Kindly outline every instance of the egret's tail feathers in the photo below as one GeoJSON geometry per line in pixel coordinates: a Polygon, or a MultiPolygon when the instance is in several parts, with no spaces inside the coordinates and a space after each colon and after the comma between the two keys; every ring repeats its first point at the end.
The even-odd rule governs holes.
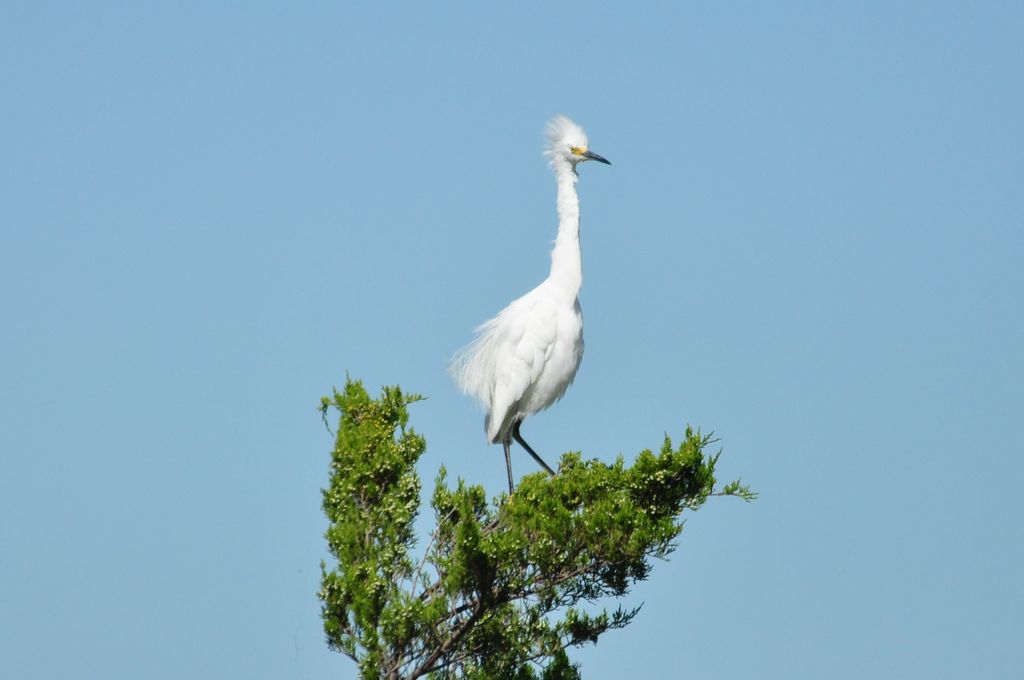
{"type": "Polygon", "coordinates": [[[494,331],[497,319],[491,319],[477,328],[475,339],[456,353],[449,364],[449,373],[460,391],[472,397],[485,408],[489,408],[492,397],[492,378],[495,372],[496,357],[495,352],[494,331]]]}

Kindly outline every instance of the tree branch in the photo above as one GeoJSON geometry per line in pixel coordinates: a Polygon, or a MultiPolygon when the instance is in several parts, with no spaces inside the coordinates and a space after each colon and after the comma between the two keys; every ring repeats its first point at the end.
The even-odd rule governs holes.
{"type": "Polygon", "coordinates": [[[463,637],[483,615],[484,611],[483,607],[478,607],[456,630],[452,636],[439,647],[408,676],[408,680],[414,680],[426,673],[431,671],[434,663],[460,641],[463,637]]]}

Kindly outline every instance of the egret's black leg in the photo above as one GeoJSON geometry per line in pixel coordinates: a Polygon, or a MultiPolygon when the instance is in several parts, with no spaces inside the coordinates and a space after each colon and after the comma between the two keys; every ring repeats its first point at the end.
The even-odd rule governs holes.
{"type": "Polygon", "coordinates": [[[504,452],[507,468],[509,487],[509,496],[514,492],[514,483],[511,465],[510,450],[510,442],[507,440],[503,442],[504,452]]]}
{"type": "Polygon", "coordinates": [[[512,436],[520,445],[524,447],[531,456],[552,476],[556,476],[556,474],[525,441],[520,434],[520,421],[516,421],[513,425],[512,430],[512,436]]]}

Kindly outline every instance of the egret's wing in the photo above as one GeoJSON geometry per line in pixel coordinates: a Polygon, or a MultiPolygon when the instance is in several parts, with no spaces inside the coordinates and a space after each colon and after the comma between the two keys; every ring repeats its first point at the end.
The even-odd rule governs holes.
{"type": "Polygon", "coordinates": [[[534,290],[511,303],[495,317],[480,326],[475,340],[455,356],[450,367],[450,372],[461,390],[477,399],[488,411],[486,429],[491,440],[506,428],[515,408],[529,389],[536,381],[553,349],[557,334],[557,311],[553,304],[542,295],[538,289],[534,290]]]}
{"type": "Polygon", "coordinates": [[[524,396],[537,381],[554,346],[557,335],[557,310],[550,302],[539,296],[523,298],[512,305],[502,313],[502,325],[506,330],[495,353],[494,389],[491,400],[491,417],[488,424],[488,434],[492,441],[499,431],[504,431],[524,396]]]}

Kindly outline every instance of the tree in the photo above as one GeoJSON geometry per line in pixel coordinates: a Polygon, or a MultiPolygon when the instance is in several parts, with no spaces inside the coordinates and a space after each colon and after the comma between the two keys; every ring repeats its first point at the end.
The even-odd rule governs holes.
{"type": "Polygon", "coordinates": [[[717,489],[714,472],[719,455],[704,452],[714,440],[689,428],[676,447],[666,435],[659,452],[642,451],[630,467],[620,457],[611,465],[573,453],[563,455],[556,478],[540,472],[523,477],[514,493],[489,502],[483,487],[460,480],[451,489],[443,466],[436,480],[431,504],[437,523],[421,555],[414,556],[421,484],[414,466],[426,448],[425,439],[408,426],[407,407],[422,397],[386,386],[377,400],[370,397],[360,382],[348,380],[343,391],[321,399],[322,418],[334,407],[340,414],[328,488],[323,491],[323,508],[330,522],[325,536],[336,565],[322,564],[322,613],[328,645],[357,661],[362,680],[464,679],[567,680],[580,678],[579,667],[569,662],[565,649],[596,641],[603,632],[627,626],[640,609],[594,610],[597,599],[624,596],[632,583],[648,578],[652,559],[669,556],[683,527],[682,512],[698,510],[710,496],[727,495],[752,500],[756,495],[737,480],[717,489]]]}

